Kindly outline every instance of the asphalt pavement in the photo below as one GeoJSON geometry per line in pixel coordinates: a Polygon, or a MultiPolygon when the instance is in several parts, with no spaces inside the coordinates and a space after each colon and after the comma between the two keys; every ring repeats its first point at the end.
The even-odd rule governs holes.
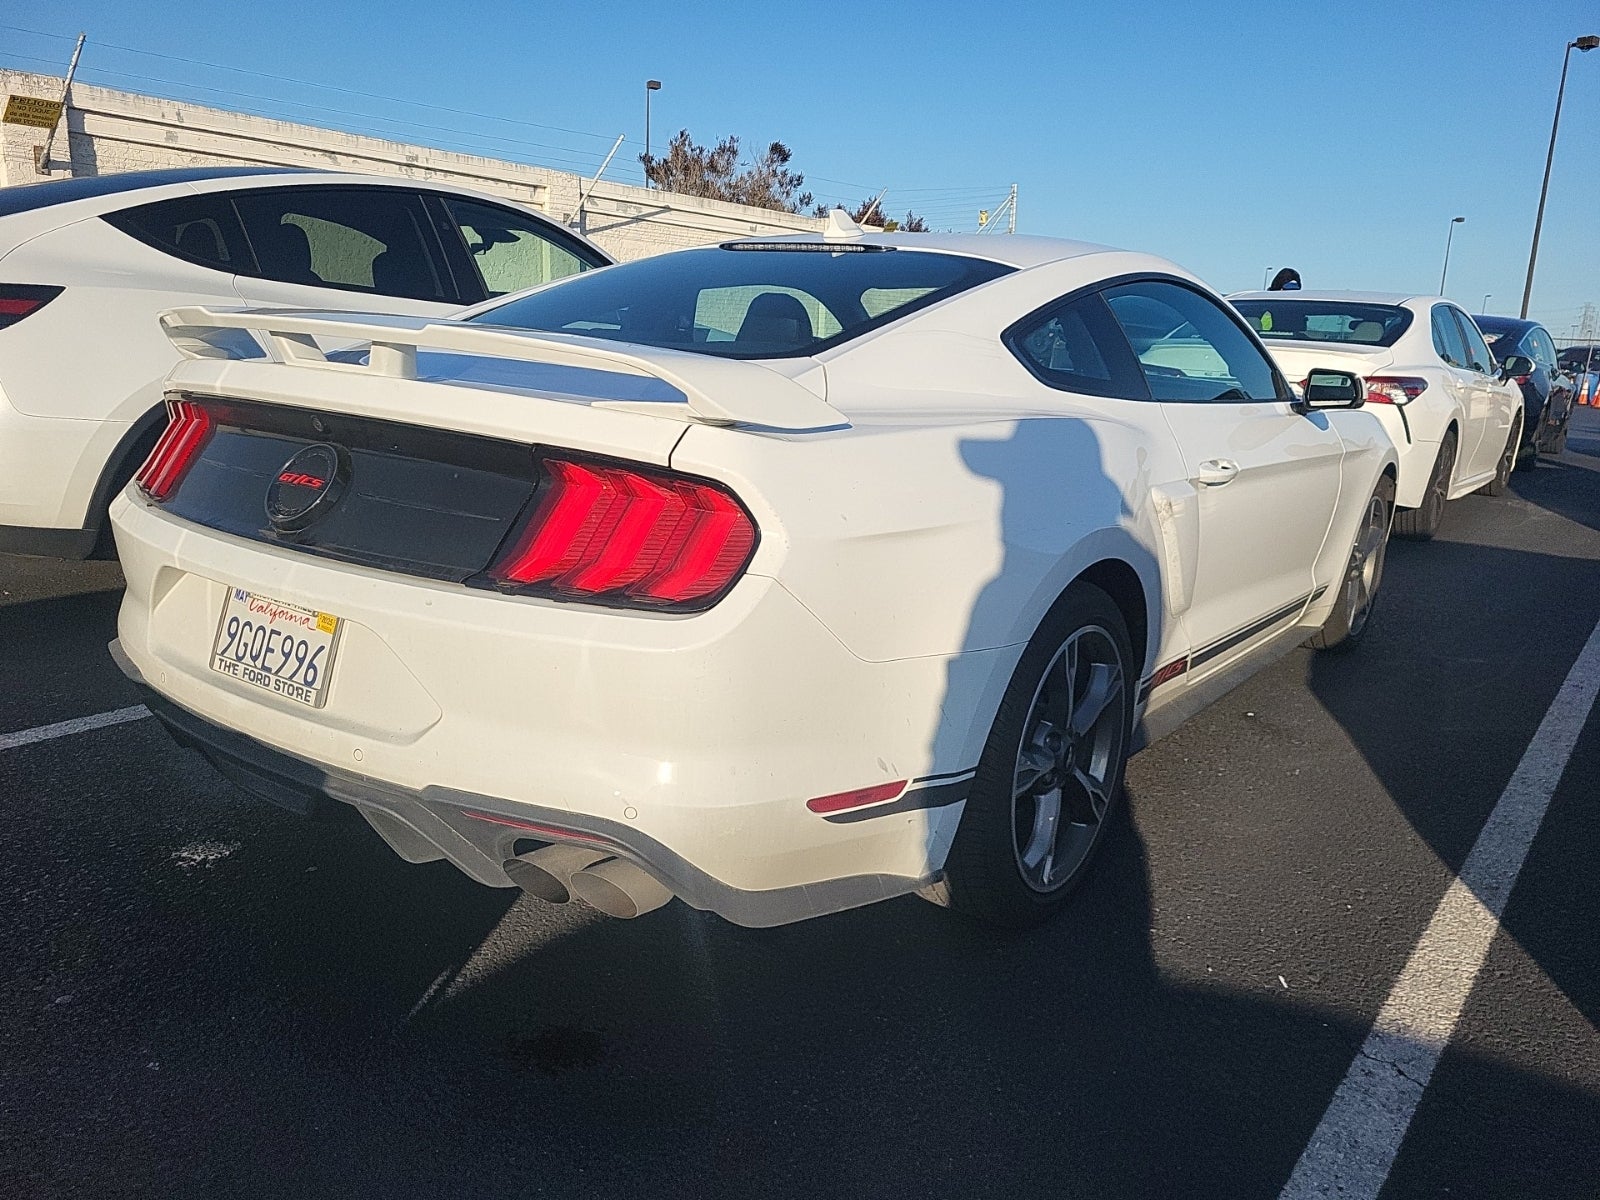
{"type": "MultiPolygon", "coordinates": [[[[774,930],[746,931],[676,903],[631,923],[476,885],[444,864],[406,865],[359,823],[316,824],[244,797],[145,718],[0,750],[0,1197],[63,1197],[1228,1197],[1277,1197],[1600,616],[1600,411],[1580,410],[1567,455],[1515,478],[1511,496],[1454,502],[1432,544],[1394,543],[1370,641],[1353,655],[1291,654],[1131,763],[1125,821],[1063,920],[1003,942],[914,897],[774,930]]],[[[1384,1198],[1600,1196],[1600,716],[1589,715],[1463,1012],[1394,1160],[1384,1198]]],[[[5,735],[137,704],[106,653],[119,600],[113,563],[60,568],[0,558],[0,693],[0,746],[5,735]]]]}

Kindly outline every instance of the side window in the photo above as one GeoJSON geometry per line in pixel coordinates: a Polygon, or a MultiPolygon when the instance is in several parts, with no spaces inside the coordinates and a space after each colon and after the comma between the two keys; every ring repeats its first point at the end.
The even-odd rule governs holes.
{"type": "Polygon", "coordinates": [[[1464,368],[1469,367],[1469,355],[1458,325],[1452,317],[1448,306],[1433,307],[1431,316],[1433,345],[1439,356],[1449,365],[1464,368]]]}
{"type": "Polygon", "coordinates": [[[1076,393],[1139,400],[1151,398],[1139,366],[1104,300],[1095,293],[1053,307],[1019,325],[1007,335],[1006,345],[1047,386],[1076,393]]]}
{"type": "Polygon", "coordinates": [[[1482,373],[1490,373],[1495,361],[1480,331],[1470,317],[1456,309],[1450,309],[1451,313],[1460,326],[1467,352],[1467,363],[1472,369],[1482,373]]]}
{"type": "Polygon", "coordinates": [[[158,250],[200,265],[230,272],[254,273],[255,264],[241,226],[226,193],[186,196],[127,209],[104,216],[107,222],[158,250]]]}
{"type": "Polygon", "coordinates": [[[1549,368],[1555,368],[1557,364],[1557,355],[1554,343],[1547,331],[1537,327],[1530,331],[1528,342],[1533,352],[1533,356],[1540,365],[1549,368]]]}
{"type": "Polygon", "coordinates": [[[419,195],[395,188],[284,188],[236,196],[234,201],[259,263],[259,275],[283,282],[370,292],[447,303],[456,299],[442,277],[419,195]]]}
{"type": "Polygon", "coordinates": [[[535,219],[498,206],[457,198],[444,198],[445,205],[489,297],[495,297],[543,284],[601,265],[579,242],[563,239],[535,219]]]}
{"type": "Polygon", "coordinates": [[[1111,287],[1103,295],[1139,361],[1153,400],[1176,402],[1231,402],[1288,399],[1279,393],[1276,372],[1268,359],[1230,314],[1206,296],[1174,283],[1151,280],[1111,287]]]}

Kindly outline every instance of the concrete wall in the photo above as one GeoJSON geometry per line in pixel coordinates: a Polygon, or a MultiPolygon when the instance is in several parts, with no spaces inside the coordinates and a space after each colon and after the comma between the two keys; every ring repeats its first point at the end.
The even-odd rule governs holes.
{"type": "MultiPolygon", "coordinates": [[[[221,110],[75,82],[65,118],[56,131],[49,178],[80,177],[173,166],[256,164],[318,167],[448,183],[517,200],[578,228],[622,260],[742,236],[820,230],[823,223],[815,218],[600,181],[578,219],[573,218],[587,180],[575,174],[221,110]]],[[[0,124],[0,187],[46,179],[35,168],[35,150],[47,137],[44,129],[0,124]]],[[[62,78],[0,69],[0,107],[10,94],[59,99],[62,78]]]]}

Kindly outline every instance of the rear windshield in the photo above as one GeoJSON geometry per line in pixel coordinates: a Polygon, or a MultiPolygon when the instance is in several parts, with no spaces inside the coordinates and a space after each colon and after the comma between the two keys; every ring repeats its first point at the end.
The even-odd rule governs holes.
{"type": "Polygon", "coordinates": [[[1496,359],[1501,361],[1514,351],[1522,332],[1531,327],[1517,322],[1506,322],[1479,316],[1474,319],[1496,359]]]}
{"type": "Polygon", "coordinates": [[[1388,347],[1393,345],[1411,324],[1412,313],[1399,306],[1296,299],[1292,300],[1239,300],[1232,303],[1263,340],[1287,340],[1358,344],[1388,347]]]}
{"type": "Polygon", "coordinates": [[[813,354],[952,295],[1010,272],[1014,268],[982,259],[916,250],[853,247],[848,249],[808,243],[769,243],[770,248],[705,248],[640,260],[573,277],[471,317],[480,323],[573,334],[743,359],[788,357],[813,354]]]}

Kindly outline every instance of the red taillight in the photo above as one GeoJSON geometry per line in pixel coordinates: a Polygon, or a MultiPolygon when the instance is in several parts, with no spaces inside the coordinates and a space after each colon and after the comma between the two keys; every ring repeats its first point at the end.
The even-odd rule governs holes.
{"type": "Polygon", "coordinates": [[[721,594],[746,566],[754,547],[756,532],[752,520],[731,493],[709,482],[600,462],[549,459],[544,462],[546,480],[533,513],[521,533],[487,574],[497,584],[565,597],[693,607],[721,594]]]}
{"type": "Polygon", "coordinates": [[[169,497],[202,450],[213,428],[212,419],[203,407],[191,401],[177,401],[169,404],[169,425],[134,479],[137,485],[152,500],[163,501],[169,497]]]}
{"type": "Polygon", "coordinates": [[[1390,377],[1374,376],[1366,379],[1365,383],[1368,402],[1404,405],[1414,400],[1428,387],[1426,379],[1415,377],[1390,377]]]}
{"type": "Polygon", "coordinates": [[[64,289],[55,286],[6,284],[0,283],[0,330],[13,325],[39,310],[61,293],[64,289]]]}

